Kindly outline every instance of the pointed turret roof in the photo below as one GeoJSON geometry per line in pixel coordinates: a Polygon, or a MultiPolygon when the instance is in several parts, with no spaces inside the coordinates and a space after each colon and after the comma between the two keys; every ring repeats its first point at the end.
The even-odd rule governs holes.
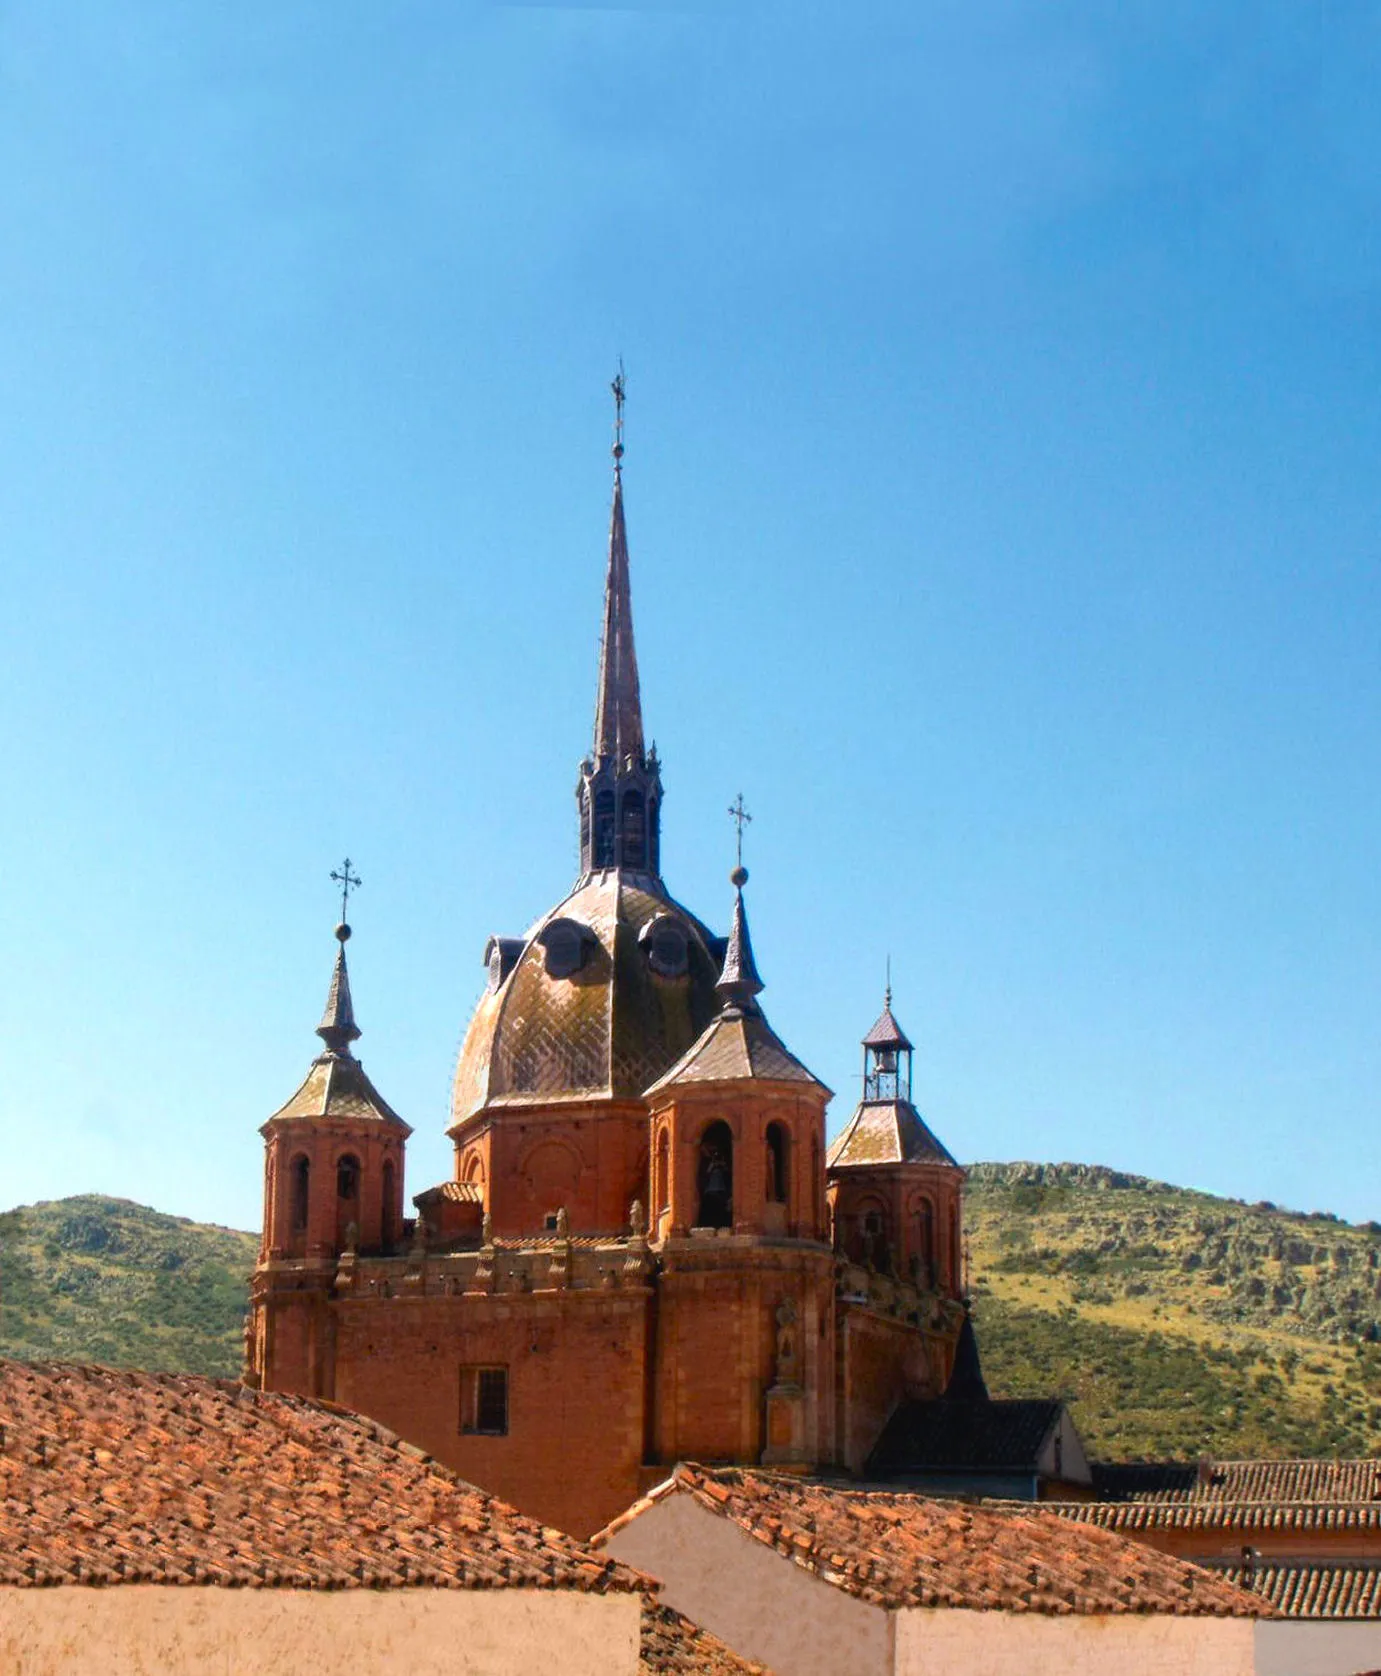
{"type": "Polygon", "coordinates": [[[884,1009],[879,1017],[863,1039],[863,1046],[875,1048],[890,1048],[911,1051],[914,1047],[896,1020],[891,1009],[891,990],[890,983],[886,991],[884,1009]]]}
{"type": "Polygon", "coordinates": [[[344,946],[351,935],[351,927],[343,922],[335,928],[338,949],[322,1020],[316,1032],[326,1046],[313,1062],[306,1079],[290,1099],[271,1116],[269,1124],[281,1119],[365,1119],[395,1126],[410,1134],[412,1130],[382,1098],[351,1051],[351,1046],[362,1034],[355,1020],[344,946]]]}
{"type": "Polygon", "coordinates": [[[342,921],[335,933],[339,946],[323,1016],[316,1032],[323,1041],[329,1053],[342,1057],[350,1057],[350,1044],[359,1039],[361,1032],[355,1021],[344,945],[351,935],[351,927],[342,921]]]}
{"type": "Polygon", "coordinates": [[[743,900],[743,886],[748,880],[747,870],[740,865],[730,876],[736,892],[730,933],[727,943],[722,972],[716,986],[726,1005],[757,1010],[756,997],[764,987],[756,968],[743,900]]]}
{"type": "Polygon", "coordinates": [[[605,757],[619,764],[631,756],[640,763],[645,753],[638,669],[634,644],[628,550],[623,499],[621,460],[623,449],[621,440],[615,443],[615,465],[602,638],[597,687],[593,750],[596,762],[605,757]]]}
{"type": "Polygon", "coordinates": [[[958,1169],[958,1163],[930,1129],[910,1102],[898,1099],[862,1101],[829,1150],[826,1163],[830,1168],[869,1165],[907,1163],[938,1164],[958,1169]]]}
{"type": "Polygon", "coordinates": [[[753,1080],[808,1084],[822,1090],[828,1099],[831,1091],[793,1055],[769,1025],[755,997],[765,988],[755,966],[742,891],[749,874],[739,865],[730,876],[736,891],[733,919],[722,972],[717,989],[723,1000],[723,1008],[685,1055],[645,1091],[647,1098],[670,1086],[753,1080]]]}

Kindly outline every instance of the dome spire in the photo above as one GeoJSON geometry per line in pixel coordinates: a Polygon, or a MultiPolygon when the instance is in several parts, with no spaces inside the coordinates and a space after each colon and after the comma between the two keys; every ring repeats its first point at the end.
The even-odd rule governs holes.
{"type": "Polygon", "coordinates": [[[645,755],[638,671],[634,645],[628,551],[622,491],[623,417],[626,387],[621,363],[611,387],[615,403],[613,456],[614,476],[602,643],[598,676],[593,748],[595,760],[609,759],[619,766],[630,756],[640,763],[645,755]]]}
{"type": "Polygon", "coordinates": [[[335,928],[338,950],[323,1016],[316,1032],[325,1044],[326,1054],[340,1058],[351,1058],[350,1046],[362,1034],[355,1021],[344,945],[351,936],[351,928],[346,920],[349,894],[363,882],[352,872],[351,861],[347,857],[341,868],[330,873],[331,880],[340,885],[342,894],[341,920],[335,928]]]}
{"type": "Polygon", "coordinates": [[[580,817],[581,873],[586,876],[615,868],[660,878],[660,809],[662,790],[655,744],[649,752],[645,747],[637,661],[634,645],[628,551],[623,502],[622,470],[625,381],[621,362],[612,386],[615,406],[613,496],[592,751],[581,765],[576,794],[580,817]]]}

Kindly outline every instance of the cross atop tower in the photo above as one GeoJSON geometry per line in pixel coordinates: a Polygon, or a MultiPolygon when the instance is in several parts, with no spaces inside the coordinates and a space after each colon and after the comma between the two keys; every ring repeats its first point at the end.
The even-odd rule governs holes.
{"type": "Polygon", "coordinates": [[[747,810],[741,790],[734,804],[729,807],[728,812],[736,827],[736,866],[742,869],[742,851],[744,826],[751,823],[753,818],[747,810]]]}
{"type": "Polygon", "coordinates": [[[360,887],[363,881],[352,872],[352,865],[348,856],[343,862],[340,869],[331,871],[330,879],[341,887],[342,900],[341,917],[342,926],[347,922],[348,898],[351,891],[360,887]]]}
{"type": "Polygon", "coordinates": [[[615,405],[614,441],[612,450],[615,461],[616,470],[620,469],[622,456],[624,451],[623,440],[623,413],[626,389],[622,359],[620,358],[617,374],[611,384],[615,405]]]}

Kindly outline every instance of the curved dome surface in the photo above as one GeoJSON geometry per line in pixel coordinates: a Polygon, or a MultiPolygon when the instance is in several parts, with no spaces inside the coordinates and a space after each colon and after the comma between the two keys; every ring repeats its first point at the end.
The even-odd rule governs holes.
{"type": "Polygon", "coordinates": [[[689,1050],[720,1008],[716,988],[724,943],[669,896],[651,875],[613,869],[589,876],[529,930],[521,953],[503,980],[483,996],[471,1020],[458,1061],[452,1096],[453,1126],[491,1104],[532,1104],[595,1098],[636,1098],[689,1050]],[[560,920],[585,929],[583,964],[569,976],[552,976],[543,933],[560,920]],[[647,929],[664,915],[679,923],[686,933],[686,968],[678,977],[659,973],[647,929]]]}

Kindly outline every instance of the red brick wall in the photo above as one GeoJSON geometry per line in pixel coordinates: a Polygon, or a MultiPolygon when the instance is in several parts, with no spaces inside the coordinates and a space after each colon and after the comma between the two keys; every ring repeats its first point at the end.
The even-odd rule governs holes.
{"type": "Polygon", "coordinates": [[[860,1471],[897,1403],[905,1396],[939,1396],[946,1370],[937,1365],[942,1356],[929,1354],[921,1334],[904,1324],[861,1309],[846,1309],[839,1331],[839,1435],[842,1463],[851,1473],[860,1471]]]}
{"type": "Polygon", "coordinates": [[[646,1207],[649,1198],[647,1118],[641,1102],[604,1102],[599,1104],[491,1112],[457,1130],[456,1180],[482,1179],[495,1236],[515,1238],[542,1232],[546,1217],[565,1206],[572,1233],[612,1233],[628,1225],[630,1203],[636,1198],[646,1207]]]}
{"type": "Polygon", "coordinates": [[[579,1293],[351,1300],[337,1306],[334,1400],[376,1418],[469,1479],[528,1513],[580,1536],[591,1534],[636,1499],[643,1449],[646,1294],[579,1293]],[[475,1364],[509,1368],[509,1432],[503,1437],[463,1435],[460,1429],[460,1369],[475,1364]]]}

